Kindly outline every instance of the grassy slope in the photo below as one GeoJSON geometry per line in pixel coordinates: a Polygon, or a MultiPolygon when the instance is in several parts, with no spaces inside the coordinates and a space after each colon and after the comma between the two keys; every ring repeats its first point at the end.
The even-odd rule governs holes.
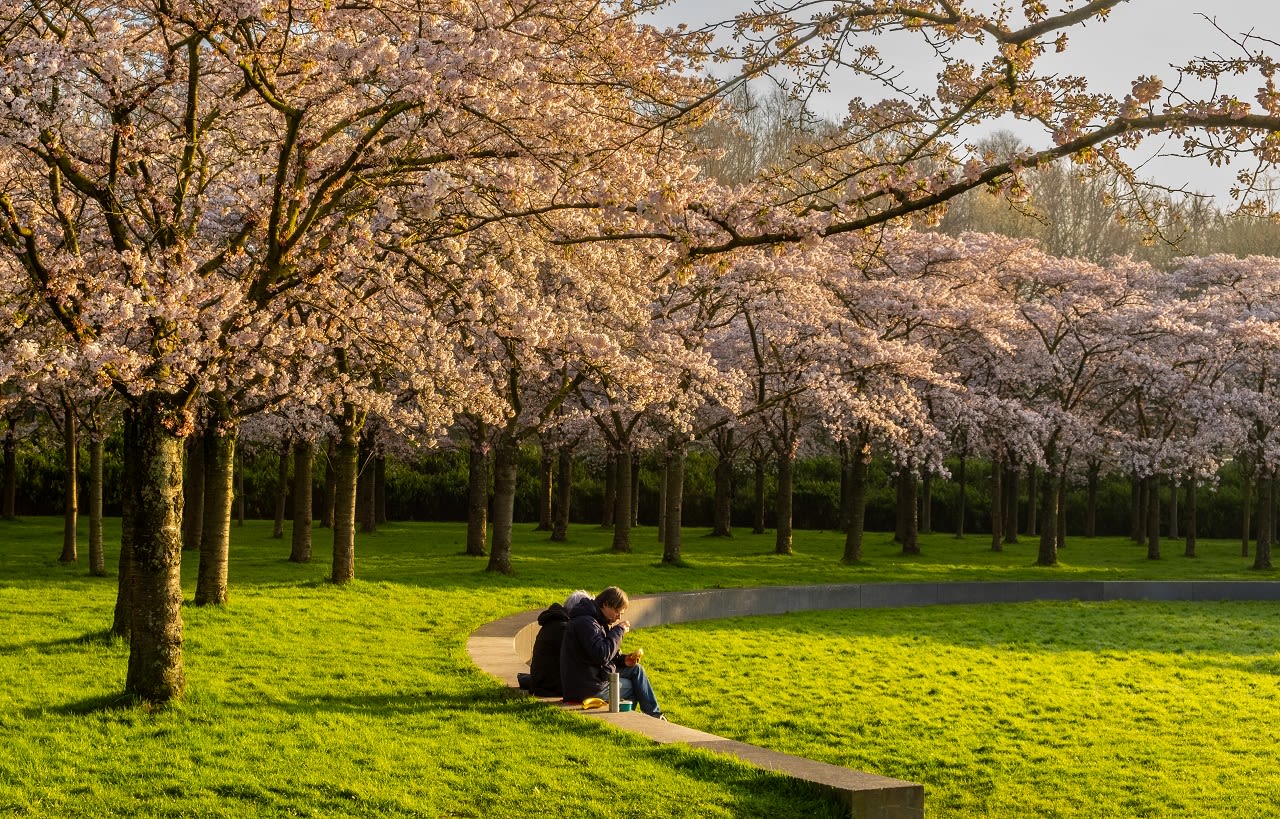
{"type": "MultiPolygon", "coordinates": [[[[513,578],[486,574],[483,560],[465,557],[461,525],[391,525],[357,543],[357,582],[341,589],[327,584],[326,532],[317,532],[316,562],[303,566],[287,563],[288,543],[270,539],[268,522],[234,529],[230,604],[226,609],[185,608],[189,697],[180,706],[156,714],[120,701],[128,647],[104,638],[114,599],[114,579],[88,578],[82,566],[58,566],[59,521],[0,522],[0,748],[0,812],[20,815],[275,816],[519,816],[523,815],[720,816],[828,815],[835,809],[799,785],[705,754],[654,745],[513,696],[473,667],[465,653],[466,635],[487,620],[561,599],[568,590],[618,583],[634,594],[688,588],[786,583],[1013,578],[1257,578],[1235,543],[1205,543],[1197,561],[1175,557],[1181,544],[1165,543],[1169,559],[1152,563],[1141,549],[1120,541],[1072,542],[1057,569],[1036,569],[1031,541],[993,555],[982,538],[926,537],[923,557],[903,558],[884,537],[871,537],[862,566],[839,565],[841,538],[831,533],[799,532],[795,556],[772,556],[772,538],[742,535],[728,542],[687,535],[688,569],[662,568],[652,530],[638,530],[634,555],[610,555],[607,532],[580,525],[568,544],[550,544],[543,535],[519,529],[513,578]]],[[[1068,750],[1037,762],[1035,737],[1007,746],[974,743],[989,724],[1039,722],[1024,706],[1026,691],[1004,688],[1028,662],[999,648],[1037,640],[1042,627],[987,639],[939,631],[959,610],[942,611],[858,613],[894,624],[887,646],[863,634],[874,620],[814,621],[800,630],[814,641],[799,659],[766,652],[764,667],[742,674],[742,645],[725,655],[726,667],[697,661],[706,647],[686,631],[641,631],[663,704],[676,720],[803,754],[834,748],[833,761],[926,782],[931,815],[1020,815],[1001,811],[1045,786],[1039,778],[1022,785],[1008,770],[1058,767],[1068,750]],[[828,657],[789,689],[822,692],[827,717],[810,724],[781,699],[743,700],[782,664],[794,669],[812,654],[828,657]],[[932,719],[930,731],[876,720],[910,702],[910,719],[932,719]],[[981,693],[990,718],[971,726],[957,717],[981,693]],[[852,707],[856,693],[879,686],[889,698],[852,707]],[[859,734],[857,754],[823,737],[859,734]],[[880,681],[854,686],[868,667],[881,669],[880,681]],[[943,690],[951,710],[927,717],[943,690]],[[912,644],[933,639],[957,656],[912,644]],[[967,670],[1004,663],[979,676],[967,670]],[[823,729],[843,719],[848,730],[823,729]]],[[[742,625],[680,626],[713,641],[804,645],[772,618],[742,625]]],[[[1023,621],[1035,607],[973,608],[974,628],[1023,621]]],[[[1072,637],[1053,657],[1093,657],[1088,639],[1072,637]]],[[[1109,626],[1109,617],[1097,625],[1125,653],[1130,628],[1109,626]]],[[[1091,706],[1104,724],[1122,703],[1091,706]]],[[[1065,795],[1061,815],[1100,815],[1066,810],[1084,797],[1065,795]]],[[[194,559],[185,568],[188,597],[194,586],[194,559]]],[[[1092,695],[1065,690],[1066,704],[1092,695]]],[[[1232,778],[1217,789],[1228,793],[1239,784],[1232,778]]]]}

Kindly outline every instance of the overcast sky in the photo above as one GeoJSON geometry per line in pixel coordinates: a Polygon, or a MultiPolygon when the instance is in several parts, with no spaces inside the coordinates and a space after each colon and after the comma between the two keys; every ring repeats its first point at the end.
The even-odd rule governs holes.
{"type": "MultiPolygon", "coordinates": [[[[1158,75],[1168,87],[1179,79],[1173,67],[1197,56],[1213,55],[1234,56],[1241,52],[1226,35],[1238,36],[1249,33],[1270,43],[1254,42],[1254,51],[1263,46],[1280,59],[1280,1],[1271,0],[1129,0],[1113,9],[1109,21],[1071,29],[1069,51],[1043,64],[1061,72],[1086,76],[1093,88],[1123,95],[1138,75],[1158,75]]],[[[1153,139],[1135,162],[1147,161],[1141,173],[1175,187],[1180,185],[1224,197],[1236,172],[1247,166],[1236,164],[1224,169],[1210,167],[1206,162],[1159,158],[1158,153],[1181,153],[1179,142],[1153,139]]],[[[749,6],[742,0],[680,0],[657,19],[662,24],[685,22],[692,24],[729,17],[749,6]]],[[[917,87],[932,90],[939,64],[904,50],[898,64],[917,87]]],[[[857,94],[876,99],[866,86],[856,90],[850,93],[838,90],[822,103],[824,115],[838,118],[848,97],[857,94]]],[[[1011,122],[992,127],[1008,128],[1034,147],[1045,143],[1033,128],[1011,122]]],[[[1259,83],[1253,81],[1229,90],[1245,99],[1252,98],[1259,83]]],[[[880,37],[875,44],[888,58],[894,57],[889,39],[880,37]]],[[[1051,11],[1070,4],[1050,0],[1051,11]]],[[[1021,6],[1017,0],[1007,0],[1013,7],[1021,6]]]]}

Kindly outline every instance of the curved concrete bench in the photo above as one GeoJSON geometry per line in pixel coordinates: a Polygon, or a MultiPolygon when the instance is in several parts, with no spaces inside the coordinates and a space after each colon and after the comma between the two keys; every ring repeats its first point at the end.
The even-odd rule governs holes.
{"type": "MultiPolygon", "coordinates": [[[[1059,600],[1098,601],[1123,600],[1185,601],[1280,600],[1280,581],[997,581],[989,582],[848,584],[716,589],[632,597],[627,615],[635,629],[690,621],[816,610],[1059,600]]],[[[680,743],[734,756],[766,769],[813,782],[842,802],[856,819],[924,819],[924,790],[921,784],[889,778],[773,751],[649,717],[637,712],[611,713],[592,710],[576,712],[646,736],[659,743],[680,743]]],[[[468,640],[467,650],[479,668],[517,689],[517,673],[527,671],[540,609],[512,615],[478,628],[468,640]]]]}

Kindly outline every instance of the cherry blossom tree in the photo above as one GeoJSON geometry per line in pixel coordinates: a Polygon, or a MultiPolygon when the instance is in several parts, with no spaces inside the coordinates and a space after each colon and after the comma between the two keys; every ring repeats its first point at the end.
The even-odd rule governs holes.
{"type": "MultiPolygon", "coordinates": [[[[653,101],[679,77],[665,70],[667,53],[659,36],[594,3],[413,5],[389,9],[321,3],[206,4],[137,1],[98,7],[61,3],[6,8],[0,128],[3,144],[0,240],[26,286],[61,329],[72,348],[128,401],[126,424],[134,597],[128,691],[158,702],[181,696],[184,686],[178,576],[182,440],[194,429],[197,395],[218,396],[223,376],[248,374],[271,360],[264,351],[280,316],[294,316],[288,327],[322,332],[318,339],[301,332],[281,340],[301,351],[329,343],[341,416],[338,476],[351,487],[359,428],[371,407],[369,354],[434,346],[338,346],[359,331],[415,328],[413,313],[361,324],[385,268],[385,245],[405,237],[394,225],[411,201],[415,233],[456,234],[469,223],[554,205],[555,185],[572,178],[602,200],[601,178],[628,178],[615,164],[607,177],[585,173],[617,148],[650,132],[631,88],[653,101]],[[297,305],[334,309],[331,322],[297,305]]],[[[334,581],[351,578],[354,498],[342,491],[336,513],[334,581]]],[[[211,429],[227,431],[229,421],[214,402],[211,429]]],[[[563,196],[577,203],[585,198],[577,187],[563,196]]]]}

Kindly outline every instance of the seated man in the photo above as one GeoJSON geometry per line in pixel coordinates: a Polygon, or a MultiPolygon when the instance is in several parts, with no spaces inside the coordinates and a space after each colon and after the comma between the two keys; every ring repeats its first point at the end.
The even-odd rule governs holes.
{"type": "Polygon", "coordinates": [[[532,648],[529,673],[521,673],[517,675],[519,686],[537,696],[550,697],[559,697],[563,694],[561,682],[560,659],[563,635],[569,621],[569,613],[581,601],[591,599],[590,594],[582,589],[570,594],[563,605],[554,603],[540,614],[537,621],[540,626],[532,648]]]}
{"type": "Polygon", "coordinates": [[[635,700],[641,711],[656,718],[665,719],[636,652],[624,656],[619,653],[623,636],[631,629],[629,621],[621,619],[629,603],[626,593],[619,588],[611,586],[600,592],[594,600],[587,598],[571,610],[561,649],[561,675],[565,700],[578,701],[591,697],[609,698],[609,673],[619,673],[619,699],[635,700]]]}

